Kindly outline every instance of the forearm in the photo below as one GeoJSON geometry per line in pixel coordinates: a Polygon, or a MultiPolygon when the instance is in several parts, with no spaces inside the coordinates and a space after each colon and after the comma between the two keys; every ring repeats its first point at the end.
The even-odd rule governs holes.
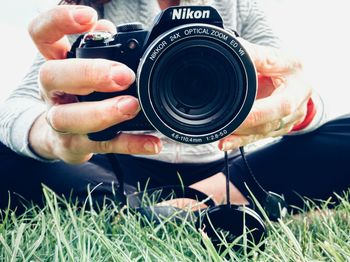
{"type": "Polygon", "coordinates": [[[28,138],[31,127],[35,121],[46,109],[46,105],[41,99],[39,93],[39,88],[37,84],[37,77],[40,66],[44,63],[44,59],[39,54],[32,66],[24,78],[22,82],[11,94],[8,99],[0,104],[0,141],[11,149],[19,154],[37,159],[41,159],[33,153],[30,148],[28,138]]]}
{"type": "Polygon", "coordinates": [[[38,159],[40,159],[31,151],[28,140],[29,132],[32,126],[34,121],[45,111],[46,107],[43,103],[32,98],[28,97],[24,97],[20,98],[10,98],[6,101],[0,105],[0,141],[11,149],[19,154],[38,159]]]}

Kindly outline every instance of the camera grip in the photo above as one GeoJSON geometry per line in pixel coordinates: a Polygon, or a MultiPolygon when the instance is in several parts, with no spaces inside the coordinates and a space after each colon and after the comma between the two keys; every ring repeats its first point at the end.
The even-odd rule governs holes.
{"type": "MultiPolygon", "coordinates": [[[[130,120],[118,124],[101,131],[88,134],[89,139],[93,141],[105,141],[110,140],[117,136],[121,131],[132,131],[151,130],[155,130],[148,121],[145,116],[142,110],[136,117],[130,120]]],[[[134,83],[129,89],[129,90],[118,92],[109,93],[95,92],[89,95],[79,96],[79,101],[82,102],[99,101],[122,95],[132,95],[136,97],[135,88],[136,88],[134,83]]]]}
{"type": "Polygon", "coordinates": [[[95,141],[105,141],[110,140],[114,138],[123,131],[146,131],[155,130],[153,126],[149,123],[143,113],[144,112],[140,112],[133,120],[130,120],[113,126],[101,131],[93,133],[89,133],[88,136],[90,140],[95,141]]]}

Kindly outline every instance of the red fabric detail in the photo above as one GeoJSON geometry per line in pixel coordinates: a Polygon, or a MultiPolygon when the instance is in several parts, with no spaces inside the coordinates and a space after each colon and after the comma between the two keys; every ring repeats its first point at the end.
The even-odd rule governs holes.
{"type": "Polygon", "coordinates": [[[307,113],[303,121],[299,124],[294,126],[291,132],[298,131],[299,131],[305,128],[311,123],[313,119],[316,114],[316,108],[314,103],[311,98],[310,98],[307,104],[307,113]]]}

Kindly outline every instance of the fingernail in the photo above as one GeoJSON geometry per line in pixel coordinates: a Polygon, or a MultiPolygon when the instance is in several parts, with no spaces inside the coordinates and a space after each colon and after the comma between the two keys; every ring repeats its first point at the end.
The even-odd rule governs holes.
{"type": "Polygon", "coordinates": [[[159,153],[159,145],[158,147],[157,143],[154,143],[149,141],[144,144],[144,148],[147,152],[156,154],[159,153]]]}
{"type": "Polygon", "coordinates": [[[80,7],[76,7],[72,12],[73,17],[76,22],[82,25],[90,24],[95,20],[97,20],[97,13],[92,8],[79,6],[80,7]]]}
{"type": "Polygon", "coordinates": [[[118,110],[124,115],[136,115],[140,110],[140,108],[139,103],[137,99],[132,97],[124,97],[119,100],[117,104],[118,110]]]}
{"type": "Polygon", "coordinates": [[[135,74],[132,70],[125,66],[120,65],[116,65],[112,67],[111,72],[113,81],[117,84],[121,86],[128,86],[132,84],[135,80],[135,74]]]}
{"type": "Polygon", "coordinates": [[[224,142],[222,147],[222,151],[227,151],[231,150],[235,148],[235,144],[234,143],[230,141],[225,141],[227,142],[224,142]]]}

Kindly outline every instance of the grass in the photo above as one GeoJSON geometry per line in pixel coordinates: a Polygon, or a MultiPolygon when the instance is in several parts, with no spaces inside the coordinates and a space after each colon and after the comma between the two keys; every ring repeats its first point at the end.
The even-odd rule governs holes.
{"type": "Polygon", "coordinates": [[[98,210],[90,208],[91,200],[87,199],[86,205],[81,207],[58,198],[54,193],[45,189],[46,206],[41,209],[37,207],[28,208],[25,214],[18,216],[8,210],[2,213],[2,222],[0,222],[0,261],[221,261],[225,260],[236,261],[350,261],[350,205],[348,197],[340,198],[340,203],[334,210],[327,209],[327,203],[321,208],[317,208],[310,202],[306,202],[307,209],[312,211],[302,213],[296,216],[289,216],[281,221],[274,223],[268,221],[268,234],[263,243],[266,249],[261,252],[257,246],[253,246],[251,252],[243,248],[242,252],[235,252],[231,249],[232,244],[223,242],[224,247],[221,253],[217,252],[209,239],[189,221],[176,224],[168,220],[158,225],[151,224],[128,210],[121,211],[117,205],[105,206],[98,210]]]}

